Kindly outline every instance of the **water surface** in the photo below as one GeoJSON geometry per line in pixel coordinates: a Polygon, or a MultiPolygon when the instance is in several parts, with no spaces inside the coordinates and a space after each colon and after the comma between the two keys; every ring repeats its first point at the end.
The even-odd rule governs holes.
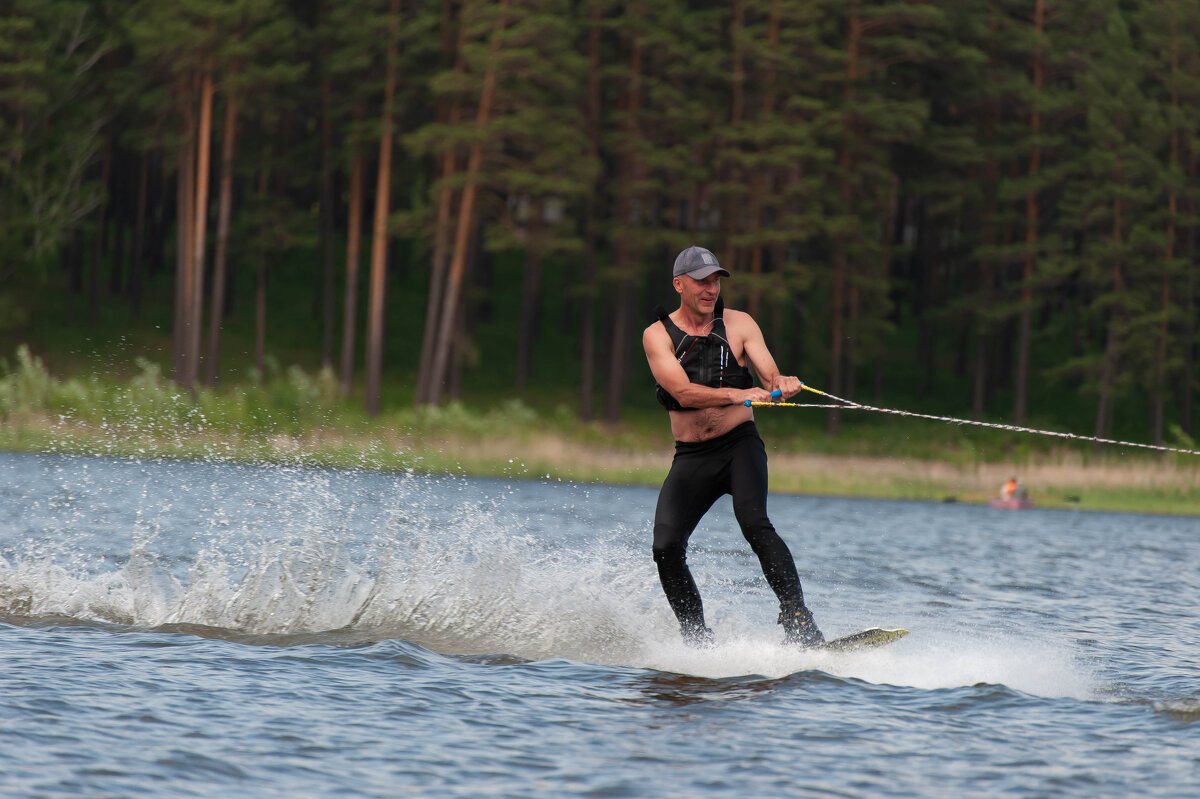
{"type": "Polygon", "coordinates": [[[829,637],[871,626],[906,626],[912,635],[879,651],[834,654],[783,649],[774,601],[723,500],[697,531],[689,554],[719,646],[708,652],[683,647],[648,553],[655,490],[355,472],[0,454],[0,792],[7,796],[614,796],[1195,796],[1200,790],[1200,523],[1197,519],[1037,510],[1019,513],[956,505],[771,496],[769,512],[797,558],[809,603],[829,637]]]}

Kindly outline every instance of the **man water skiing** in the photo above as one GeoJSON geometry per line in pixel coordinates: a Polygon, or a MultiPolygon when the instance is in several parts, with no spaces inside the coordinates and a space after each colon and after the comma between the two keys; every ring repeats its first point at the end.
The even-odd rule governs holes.
{"type": "Polygon", "coordinates": [[[799,576],[789,549],[774,529],[766,513],[768,473],[765,449],[746,401],[769,401],[773,390],[788,398],[802,390],[798,377],[781,375],[757,324],[748,313],[722,309],[719,278],[730,276],[709,250],[693,245],[677,255],[672,272],[673,285],[680,297],[680,308],[669,314],[658,308],[659,320],[644,330],[643,343],[660,402],[668,410],[677,451],[660,492],[654,522],[653,553],[663,588],[686,642],[707,646],[714,638],[704,619],[702,600],[686,562],[687,541],[701,518],[722,494],[731,494],[737,522],[761,564],[766,580],[779,599],[786,643],[809,647],[825,641],[804,602],[799,576]],[[746,362],[753,368],[764,388],[756,388],[746,362]]]}

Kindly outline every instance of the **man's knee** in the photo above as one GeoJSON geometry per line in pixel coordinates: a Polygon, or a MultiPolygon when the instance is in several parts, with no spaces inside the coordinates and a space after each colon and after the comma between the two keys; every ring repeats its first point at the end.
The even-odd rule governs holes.
{"type": "Polygon", "coordinates": [[[652,550],[654,561],[658,564],[682,562],[686,560],[686,538],[678,534],[677,530],[669,525],[655,524],[652,550]]]}

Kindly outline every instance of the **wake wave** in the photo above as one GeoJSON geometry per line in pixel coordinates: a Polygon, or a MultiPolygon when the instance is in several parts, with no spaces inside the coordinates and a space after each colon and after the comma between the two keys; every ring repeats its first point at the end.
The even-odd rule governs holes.
{"type": "MultiPolygon", "coordinates": [[[[532,661],[556,658],[717,678],[752,675],[774,678],[811,670],[865,682],[935,689],[990,683],[1041,696],[1094,697],[1095,680],[1064,644],[975,636],[928,619],[894,619],[914,631],[907,639],[878,650],[844,654],[783,649],[764,587],[731,581],[707,581],[705,594],[719,646],[706,652],[685,648],[661,591],[642,531],[618,529],[587,541],[547,540],[497,498],[471,499],[447,507],[428,484],[400,480],[382,515],[347,523],[358,497],[341,495],[309,472],[274,485],[288,490],[272,512],[239,520],[236,509],[209,515],[220,520],[187,536],[186,527],[163,520],[139,521],[128,553],[92,557],[80,536],[65,535],[55,546],[40,544],[0,557],[0,620],[21,624],[53,618],[131,628],[176,631],[238,640],[362,642],[402,639],[446,655],[499,654],[532,661]]],[[[853,632],[855,620],[818,616],[828,636],[853,632]]]]}
{"type": "Polygon", "coordinates": [[[182,624],[227,631],[233,636],[293,635],[334,631],[362,641],[401,638],[450,654],[506,653],[530,660],[558,657],[605,660],[636,651],[640,640],[653,640],[645,620],[665,622],[665,612],[644,613],[657,583],[648,559],[611,543],[594,543],[578,551],[566,550],[514,529],[516,525],[487,504],[467,503],[454,513],[423,516],[412,511],[412,493],[397,500],[390,526],[364,536],[321,524],[299,509],[283,526],[293,532],[278,539],[234,528],[202,541],[198,551],[177,558],[164,554],[165,542],[177,533],[142,531],[120,565],[98,568],[68,541],[0,559],[0,616],[12,621],[54,617],[153,629],[182,624]]]}

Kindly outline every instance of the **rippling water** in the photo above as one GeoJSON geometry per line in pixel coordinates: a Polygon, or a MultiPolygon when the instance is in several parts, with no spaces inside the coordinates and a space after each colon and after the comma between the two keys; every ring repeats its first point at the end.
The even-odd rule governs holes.
{"type": "Polygon", "coordinates": [[[907,626],[910,637],[880,650],[838,655],[780,648],[774,601],[723,500],[694,536],[690,557],[720,646],[700,653],[682,646],[648,553],[655,490],[330,471],[0,454],[0,793],[6,796],[554,797],[561,796],[1195,796],[1200,790],[1200,521],[1195,519],[772,496],[770,515],[793,549],[816,620],[830,637],[868,626],[907,626]]]}

